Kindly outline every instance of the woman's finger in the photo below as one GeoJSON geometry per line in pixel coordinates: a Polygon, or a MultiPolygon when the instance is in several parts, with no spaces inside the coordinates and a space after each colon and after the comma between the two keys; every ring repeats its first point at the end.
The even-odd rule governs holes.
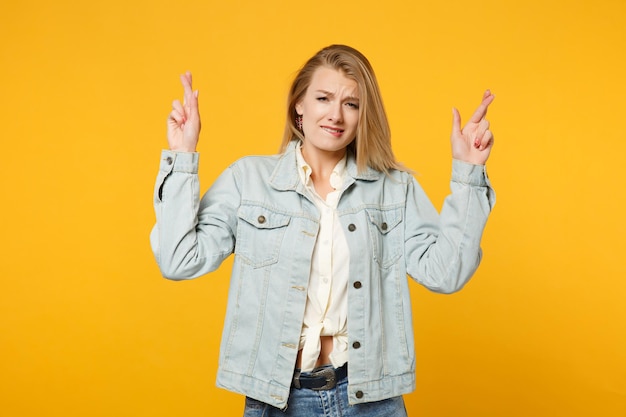
{"type": "Polygon", "coordinates": [[[188,71],[185,73],[180,75],[180,79],[183,86],[184,92],[185,95],[193,93],[192,92],[192,77],[191,73],[188,71]]]}
{"type": "Polygon", "coordinates": [[[485,131],[481,139],[478,149],[482,151],[493,145],[494,141],[494,137],[491,131],[487,130],[488,131],[485,131]]]}
{"type": "Polygon", "coordinates": [[[460,136],[461,134],[461,117],[459,111],[455,108],[453,108],[452,111],[453,115],[452,128],[452,135],[455,136],[460,136]]]}
{"type": "Polygon", "coordinates": [[[181,82],[183,86],[184,91],[183,98],[184,99],[183,104],[185,107],[189,106],[193,99],[192,80],[192,74],[188,71],[185,73],[180,75],[181,82]]]}
{"type": "Polygon", "coordinates": [[[483,118],[478,124],[476,131],[476,136],[478,137],[482,137],[489,128],[490,127],[490,123],[487,119],[483,118]]]}
{"type": "Polygon", "coordinates": [[[476,110],[468,122],[475,123],[479,123],[486,115],[489,106],[495,97],[490,91],[491,90],[486,90],[483,96],[481,103],[476,110]]]}
{"type": "Polygon", "coordinates": [[[177,125],[181,126],[180,125],[184,124],[185,120],[183,113],[179,112],[180,111],[174,109],[170,112],[169,119],[174,121],[177,125]]]}
{"type": "Polygon", "coordinates": [[[180,101],[177,99],[173,101],[172,106],[173,110],[174,110],[184,115],[185,113],[184,108],[180,101]]]}

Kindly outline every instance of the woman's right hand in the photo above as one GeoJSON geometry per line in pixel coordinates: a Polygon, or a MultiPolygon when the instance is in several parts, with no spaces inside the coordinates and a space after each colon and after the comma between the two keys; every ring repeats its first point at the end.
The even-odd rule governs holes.
{"type": "Polygon", "coordinates": [[[186,72],[180,76],[184,91],[184,100],[182,104],[178,99],[174,101],[172,105],[173,109],[168,117],[167,126],[167,137],[170,150],[181,152],[195,152],[199,137],[201,126],[200,117],[198,109],[198,91],[192,91],[192,76],[190,72],[186,72]]]}

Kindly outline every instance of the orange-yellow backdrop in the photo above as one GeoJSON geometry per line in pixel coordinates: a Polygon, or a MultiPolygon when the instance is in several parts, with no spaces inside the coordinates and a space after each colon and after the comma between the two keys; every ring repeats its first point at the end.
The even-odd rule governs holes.
{"type": "Polygon", "coordinates": [[[437,207],[447,193],[450,161],[448,140],[452,105],[468,117],[487,87],[498,96],[489,114],[497,140],[488,168],[499,198],[484,237],[485,258],[476,277],[461,293],[444,297],[412,285],[417,345],[417,391],[405,398],[412,416],[626,416],[626,292],[624,199],[626,2],[622,0],[544,1],[326,1],[150,1],[94,0],[87,2],[29,0],[3,3],[0,20],[0,107],[3,173],[0,177],[0,416],[184,416],[241,415],[242,397],[214,388],[220,331],[224,312],[230,261],[218,272],[191,282],[175,283],[161,278],[149,248],[148,235],[153,222],[152,189],[172,98],[180,97],[178,74],[190,69],[200,93],[203,120],[201,180],[204,189],[228,163],[245,154],[276,152],[282,130],[284,99],[289,81],[306,58],[327,43],[348,43],[365,52],[377,71],[392,126],[395,151],[414,170],[437,207]]]}

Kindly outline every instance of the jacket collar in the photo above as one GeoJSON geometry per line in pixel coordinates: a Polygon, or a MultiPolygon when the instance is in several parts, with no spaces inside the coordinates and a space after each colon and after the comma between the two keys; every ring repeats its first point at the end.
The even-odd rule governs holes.
{"type": "MultiPolygon", "coordinates": [[[[295,150],[300,140],[292,140],[283,154],[279,156],[279,159],[275,168],[273,171],[269,181],[271,186],[276,189],[281,191],[292,190],[296,190],[301,184],[298,173],[295,150]]],[[[355,182],[355,180],[374,181],[380,178],[381,172],[375,170],[369,167],[364,172],[358,173],[355,157],[352,153],[349,153],[346,163],[346,180],[343,187],[345,188],[355,182]]]]}

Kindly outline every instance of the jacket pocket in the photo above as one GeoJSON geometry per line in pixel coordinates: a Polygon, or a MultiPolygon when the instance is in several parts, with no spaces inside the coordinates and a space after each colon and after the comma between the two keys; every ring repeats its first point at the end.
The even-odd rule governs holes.
{"type": "Polygon", "coordinates": [[[403,237],[401,224],[402,224],[402,208],[395,208],[393,209],[366,209],[367,214],[369,221],[369,231],[372,242],[372,251],[374,258],[380,267],[386,268],[392,265],[402,256],[403,250],[403,237]]]}
{"type": "Polygon", "coordinates": [[[290,216],[280,213],[274,211],[265,207],[254,205],[242,205],[237,212],[239,218],[235,249],[235,254],[241,257],[241,260],[256,268],[273,264],[277,262],[279,258],[280,249],[285,232],[291,220],[290,216]]]}

